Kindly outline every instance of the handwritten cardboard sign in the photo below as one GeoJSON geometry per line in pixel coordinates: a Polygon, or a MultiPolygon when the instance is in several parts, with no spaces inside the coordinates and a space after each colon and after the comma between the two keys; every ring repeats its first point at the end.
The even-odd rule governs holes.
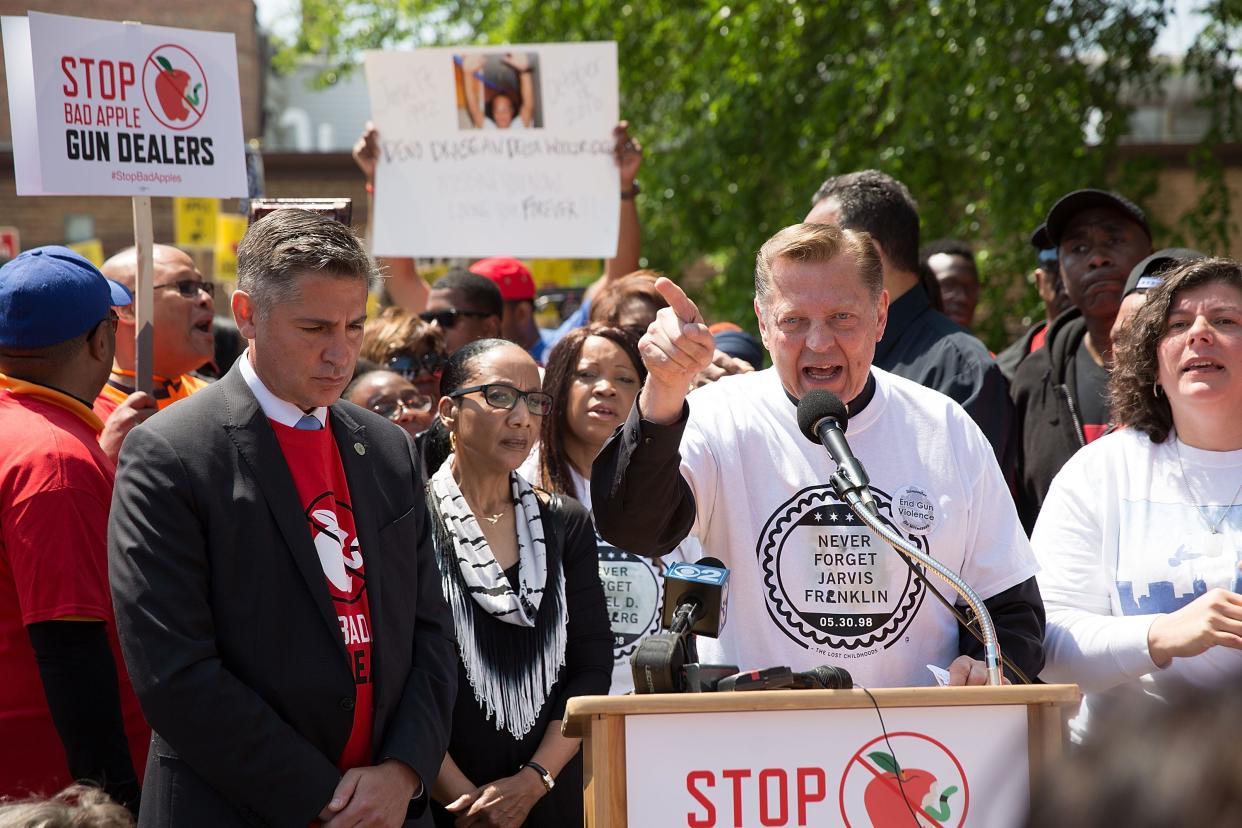
{"type": "Polygon", "coordinates": [[[3,17],[3,32],[18,195],[115,195],[245,197],[247,188],[235,42],[232,34],[113,22],[30,12],[27,17],[3,17]]]}
{"type": "Polygon", "coordinates": [[[372,249],[375,254],[438,257],[502,255],[518,257],[600,258],[615,255],[619,217],[619,181],[610,134],[618,119],[616,43],[483,46],[366,53],[365,63],[373,119],[379,131],[381,155],[376,178],[372,249]]]}

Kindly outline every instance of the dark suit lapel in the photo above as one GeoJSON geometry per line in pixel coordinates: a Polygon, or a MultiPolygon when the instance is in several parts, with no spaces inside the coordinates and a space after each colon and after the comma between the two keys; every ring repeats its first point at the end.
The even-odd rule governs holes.
{"type": "Polygon", "coordinates": [[[373,638],[373,658],[378,661],[378,648],[374,641],[374,637],[382,619],[380,579],[384,555],[379,542],[379,527],[376,520],[377,508],[382,501],[375,473],[376,458],[364,427],[355,420],[341,404],[334,404],[331,408],[329,422],[339,450],[349,489],[350,505],[362,555],[367,586],[367,598],[373,638]]]}
{"type": "Polygon", "coordinates": [[[229,416],[225,428],[252,472],[274,521],[285,541],[324,621],[341,652],[342,658],[347,659],[339,622],[329,594],[324,573],[312,540],[307,519],[282,451],[271,426],[236,364],[220,382],[224,387],[229,416]]]}

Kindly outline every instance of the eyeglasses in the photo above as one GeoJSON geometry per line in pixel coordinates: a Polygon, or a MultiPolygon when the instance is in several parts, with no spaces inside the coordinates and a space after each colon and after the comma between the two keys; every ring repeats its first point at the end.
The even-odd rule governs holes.
{"type": "Polygon", "coordinates": [[[492,383],[462,388],[447,396],[451,398],[458,398],[474,392],[482,392],[487,403],[494,408],[512,410],[520,399],[525,400],[527,408],[532,415],[543,417],[551,412],[554,397],[541,391],[525,392],[507,384],[492,383]]]}
{"type": "Polygon", "coordinates": [[[395,421],[399,419],[404,412],[423,413],[431,409],[432,402],[430,398],[424,395],[415,393],[406,393],[399,397],[382,397],[368,405],[369,410],[386,418],[395,421]]]}
{"type": "Polygon", "coordinates": [[[154,285],[154,289],[175,289],[183,298],[194,299],[198,298],[199,291],[203,291],[210,297],[214,298],[215,286],[213,282],[188,279],[161,285],[154,285]]]}
{"type": "Polygon", "coordinates": [[[418,314],[421,320],[430,324],[436,324],[444,330],[451,330],[456,326],[462,317],[485,318],[496,314],[484,312],[455,309],[436,311],[425,311],[418,314]]]}
{"type": "Polygon", "coordinates": [[[420,357],[407,354],[400,354],[390,357],[385,364],[386,368],[401,375],[406,379],[411,380],[423,372],[434,374],[442,370],[445,360],[444,356],[437,352],[433,351],[425,354],[420,357]]]}

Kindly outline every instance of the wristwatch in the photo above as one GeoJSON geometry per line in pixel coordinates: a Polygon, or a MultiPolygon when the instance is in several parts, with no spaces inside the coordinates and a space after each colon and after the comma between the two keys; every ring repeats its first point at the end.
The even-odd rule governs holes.
{"type": "Polygon", "coordinates": [[[622,200],[632,200],[642,191],[639,183],[636,179],[629,190],[621,191],[620,196],[622,200]]]}
{"type": "Polygon", "coordinates": [[[530,768],[536,772],[540,777],[546,791],[551,792],[555,785],[555,781],[549,772],[542,766],[532,761],[528,761],[522,764],[521,768],[530,768]]]}

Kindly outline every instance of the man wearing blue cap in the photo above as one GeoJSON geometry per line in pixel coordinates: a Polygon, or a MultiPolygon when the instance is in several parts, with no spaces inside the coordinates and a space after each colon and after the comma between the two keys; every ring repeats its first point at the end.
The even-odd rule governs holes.
{"type": "Polygon", "coordinates": [[[108,583],[106,531],[115,468],[97,442],[103,425],[90,406],[109,375],[114,354],[117,317],[112,307],[131,304],[125,287],[107,280],[90,262],[64,247],[44,247],[22,253],[0,269],[0,515],[0,697],[0,796],[50,795],[79,779],[96,783],[125,805],[137,807],[139,782],[134,769],[143,766],[150,737],[120,658],[108,583]]]}

